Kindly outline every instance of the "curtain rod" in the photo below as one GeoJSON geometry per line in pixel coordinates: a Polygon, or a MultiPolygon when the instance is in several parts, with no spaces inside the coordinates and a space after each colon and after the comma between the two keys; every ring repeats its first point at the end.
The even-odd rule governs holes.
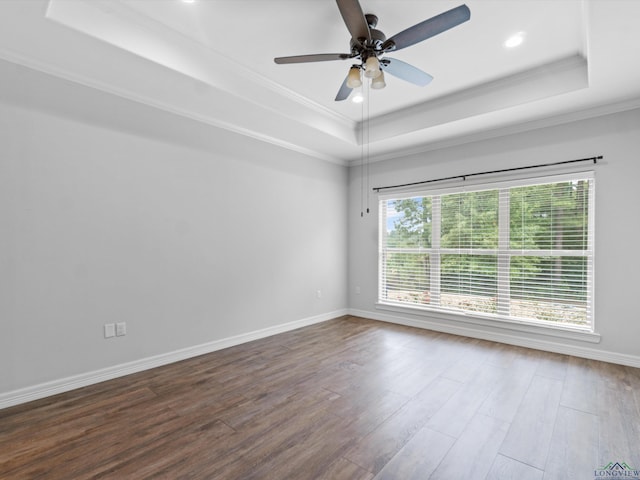
{"type": "Polygon", "coordinates": [[[463,175],[458,175],[422,181],[403,184],[380,187],[374,187],[372,190],[378,192],[382,190],[399,188],[437,182],[457,179],[461,179],[464,181],[469,177],[484,175],[493,174],[538,168],[555,166],[581,162],[586,162],[591,161],[595,164],[604,156],[599,156],[579,159],[542,164],[520,167],[516,167],[505,169],[481,172],[474,173],[463,175]]]}

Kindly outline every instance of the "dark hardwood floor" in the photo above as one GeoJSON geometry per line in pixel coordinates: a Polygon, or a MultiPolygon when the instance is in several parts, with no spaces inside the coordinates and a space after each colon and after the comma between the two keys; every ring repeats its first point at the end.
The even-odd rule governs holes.
{"type": "Polygon", "coordinates": [[[450,480],[475,479],[594,479],[596,469],[615,461],[640,469],[640,370],[622,366],[349,317],[345,317],[12,408],[0,410],[0,478],[5,479],[329,479],[446,479],[450,480]]]}

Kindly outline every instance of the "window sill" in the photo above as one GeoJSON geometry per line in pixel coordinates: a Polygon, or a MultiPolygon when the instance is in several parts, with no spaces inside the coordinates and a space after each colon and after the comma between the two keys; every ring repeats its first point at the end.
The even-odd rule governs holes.
{"type": "Polygon", "coordinates": [[[491,327],[506,330],[580,341],[591,343],[599,343],[601,338],[599,333],[576,327],[562,327],[531,322],[508,320],[487,315],[468,313],[450,313],[439,310],[422,307],[383,303],[376,303],[376,309],[392,312],[408,314],[414,316],[427,317],[436,321],[441,324],[467,324],[491,327]]]}

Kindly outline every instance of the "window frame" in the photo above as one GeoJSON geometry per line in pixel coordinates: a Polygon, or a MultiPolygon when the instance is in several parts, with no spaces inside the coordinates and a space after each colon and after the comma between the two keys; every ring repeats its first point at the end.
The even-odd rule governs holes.
{"type": "MultiPolygon", "coordinates": [[[[397,191],[389,193],[379,193],[378,198],[379,223],[378,228],[378,286],[376,307],[381,309],[421,315],[438,314],[439,318],[468,321],[494,326],[504,326],[521,330],[545,333],[549,331],[560,332],[559,336],[566,336],[562,332],[582,334],[593,334],[593,338],[584,337],[589,341],[599,342],[599,335],[595,333],[595,300],[594,295],[595,273],[595,175],[593,171],[577,171],[577,172],[503,179],[486,183],[465,181],[446,186],[397,191]],[[497,269],[504,268],[505,258],[509,259],[507,266],[513,257],[530,255],[542,257],[567,256],[586,256],[587,267],[586,296],[587,325],[516,317],[505,313],[505,299],[500,297],[496,298],[496,313],[489,313],[466,310],[457,310],[430,304],[415,304],[389,300],[382,295],[386,282],[383,261],[384,253],[392,250],[384,247],[387,234],[385,205],[387,201],[419,197],[431,197],[432,207],[432,230],[441,229],[439,206],[441,197],[445,195],[478,191],[484,190],[498,190],[498,245],[496,249],[472,249],[473,254],[496,254],[497,269]],[[587,244],[584,250],[545,249],[541,250],[512,249],[509,240],[510,220],[509,191],[513,188],[566,182],[589,179],[589,190],[587,220],[587,244]]],[[[396,249],[414,253],[430,254],[434,260],[431,265],[430,275],[435,297],[439,299],[441,255],[452,252],[459,253],[461,249],[445,249],[440,246],[440,234],[431,234],[432,245],[428,248],[421,247],[396,249]]],[[[497,282],[511,282],[511,277],[503,272],[497,276],[497,282]]],[[[500,293],[506,291],[498,285],[500,293]]]]}

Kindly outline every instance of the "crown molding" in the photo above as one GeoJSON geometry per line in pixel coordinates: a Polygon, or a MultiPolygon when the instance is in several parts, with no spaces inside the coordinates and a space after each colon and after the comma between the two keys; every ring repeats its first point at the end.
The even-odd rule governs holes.
{"type": "MultiPolygon", "coordinates": [[[[640,108],[640,97],[634,97],[614,102],[532,120],[483,130],[461,135],[454,135],[450,138],[428,142],[413,147],[402,149],[395,149],[391,151],[373,155],[369,158],[369,162],[373,163],[409,157],[433,151],[501,137],[572,123],[640,108]]],[[[349,166],[356,166],[361,158],[353,158],[348,161],[349,166]]]]}
{"type": "Polygon", "coordinates": [[[231,57],[209,47],[157,21],[151,19],[120,2],[97,0],[90,2],[62,2],[58,0],[50,0],[46,14],[46,19],[124,51],[225,92],[257,107],[296,122],[303,121],[319,131],[349,142],[355,142],[356,122],[286,88],[241,64],[231,57]]]}
{"type": "Polygon", "coordinates": [[[29,69],[38,72],[65,80],[80,85],[97,90],[164,111],[217,128],[226,130],[302,154],[306,156],[342,166],[346,166],[347,162],[339,157],[326,154],[320,151],[311,149],[295,143],[229,122],[220,119],[198,114],[188,109],[182,109],[172,104],[163,102],[151,97],[144,96],[138,93],[116,87],[112,84],[105,83],[64,69],[60,69],[52,65],[0,49],[0,59],[29,69]]]}
{"type": "Polygon", "coordinates": [[[579,54],[574,54],[509,76],[500,78],[380,116],[371,119],[365,124],[360,123],[357,127],[358,135],[365,126],[373,142],[410,133],[509,108],[528,104],[555,96],[584,89],[589,86],[587,59],[579,54]]]}

